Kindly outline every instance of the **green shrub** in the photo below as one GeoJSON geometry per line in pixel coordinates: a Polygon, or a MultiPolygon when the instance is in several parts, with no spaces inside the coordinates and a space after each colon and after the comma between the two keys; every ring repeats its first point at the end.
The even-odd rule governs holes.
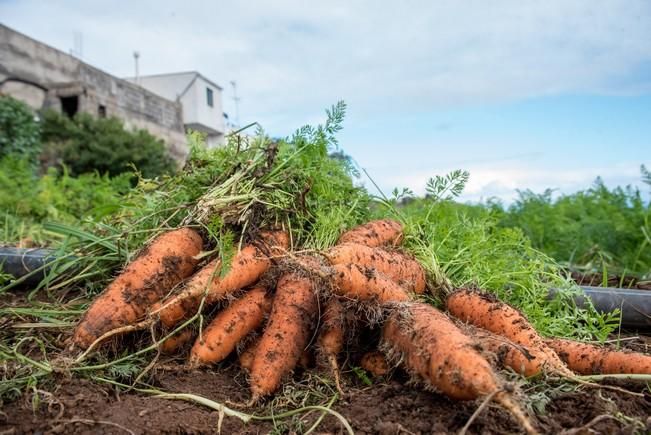
{"type": "Polygon", "coordinates": [[[41,148],[39,125],[32,110],[25,104],[8,96],[0,96],[0,157],[12,154],[20,155],[32,159],[37,155],[41,148]]]}
{"type": "Polygon", "coordinates": [[[168,155],[163,142],[144,130],[130,131],[126,130],[121,120],[114,118],[95,118],[82,112],[72,119],[53,111],[48,111],[43,114],[42,138],[46,146],[47,160],[58,159],[69,168],[70,174],[74,176],[95,171],[112,176],[132,171],[131,165],[134,165],[144,178],[151,178],[174,171],[175,163],[168,155]]]}
{"type": "Polygon", "coordinates": [[[557,260],[570,266],[581,266],[601,272],[604,268],[610,272],[618,273],[637,272],[645,275],[651,268],[651,252],[648,248],[649,220],[649,206],[645,204],[638,190],[630,187],[609,189],[604,183],[598,178],[590,189],[552,199],[552,190],[547,190],[540,195],[527,190],[519,193],[519,199],[505,210],[499,206],[493,205],[493,210],[499,220],[500,227],[519,227],[531,241],[534,247],[541,250],[557,260]]]}
{"type": "Polygon", "coordinates": [[[52,167],[43,177],[36,177],[32,163],[26,159],[11,155],[0,159],[0,199],[1,221],[0,244],[5,243],[12,244],[26,237],[39,244],[47,243],[49,239],[41,227],[41,222],[54,221],[82,226],[89,225],[114,212],[120,207],[124,194],[129,191],[131,174],[124,174],[111,178],[106,175],[100,177],[97,173],[83,174],[78,177],[71,177],[65,169],[61,174],[52,167]]]}

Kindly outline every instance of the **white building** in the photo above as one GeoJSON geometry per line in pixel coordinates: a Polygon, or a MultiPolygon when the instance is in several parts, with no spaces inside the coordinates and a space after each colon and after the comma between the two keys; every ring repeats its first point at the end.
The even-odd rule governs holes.
{"type": "Polygon", "coordinates": [[[185,128],[205,133],[208,147],[214,147],[224,143],[226,129],[222,101],[222,88],[196,71],[141,76],[137,79],[131,78],[126,79],[152,92],[170,100],[180,102],[183,110],[183,121],[185,128]]]}

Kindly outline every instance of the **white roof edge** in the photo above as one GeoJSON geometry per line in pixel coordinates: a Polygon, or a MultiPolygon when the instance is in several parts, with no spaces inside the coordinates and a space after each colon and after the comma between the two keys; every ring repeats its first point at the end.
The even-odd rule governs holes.
{"type": "MultiPolygon", "coordinates": [[[[138,78],[159,77],[167,77],[187,75],[192,75],[195,77],[199,77],[218,89],[223,91],[223,88],[197,71],[182,71],[184,72],[168,73],[152,74],[142,75],[138,78]]],[[[135,80],[135,77],[126,77],[125,80],[135,80]]]]}

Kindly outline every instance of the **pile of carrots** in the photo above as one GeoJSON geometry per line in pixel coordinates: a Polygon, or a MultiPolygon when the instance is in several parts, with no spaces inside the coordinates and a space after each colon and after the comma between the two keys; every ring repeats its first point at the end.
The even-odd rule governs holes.
{"type": "Polygon", "coordinates": [[[156,328],[168,337],[158,344],[163,352],[181,352],[193,342],[188,359],[189,367],[212,366],[236,352],[241,366],[248,371],[252,404],[274,393],[295,368],[316,355],[317,361],[330,368],[338,390],[342,390],[338,366],[355,342],[353,332],[370,325],[382,332],[379,347],[361,357],[361,365],[375,375],[384,375],[400,365],[424,386],[458,400],[492,399],[509,411],[529,434],[537,432],[517,400],[517,391],[505,381],[498,369],[509,368],[525,376],[548,374],[571,378],[577,374],[651,373],[651,355],[611,351],[593,345],[566,340],[542,338],[519,311],[488,294],[469,289],[460,289],[447,296],[446,312],[420,300],[427,288],[426,270],[415,259],[401,249],[402,225],[392,220],[376,220],[343,233],[335,246],[324,252],[312,253],[291,252],[289,235],[283,230],[262,231],[254,241],[243,246],[224,268],[218,258],[198,267],[204,242],[200,234],[189,227],[163,233],[151,242],[127,268],[96,298],[74,331],[72,342],[76,348],[89,349],[134,329],[156,328]],[[213,306],[222,307],[205,327],[178,329],[182,323],[213,306]]]}

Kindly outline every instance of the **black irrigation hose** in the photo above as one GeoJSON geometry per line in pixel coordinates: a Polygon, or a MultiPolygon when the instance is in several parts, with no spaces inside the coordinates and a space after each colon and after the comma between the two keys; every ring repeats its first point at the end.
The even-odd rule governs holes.
{"type": "MultiPolygon", "coordinates": [[[[651,290],[626,289],[603,287],[581,286],[585,294],[592,302],[597,311],[604,312],[611,312],[617,309],[621,310],[621,319],[622,327],[637,329],[651,329],[651,290]]],[[[579,296],[574,299],[579,307],[585,303],[585,297],[579,296]]]]}
{"type": "Polygon", "coordinates": [[[39,248],[28,249],[11,247],[0,247],[0,272],[11,275],[17,279],[25,276],[36,270],[41,269],[37,273],[33,273],[25,278],[21,284],[25,286],[33,286],[38,284],[46,275],[49,271],[49,268],[44,266],[56,259],[54,250],[39,248]]]}

